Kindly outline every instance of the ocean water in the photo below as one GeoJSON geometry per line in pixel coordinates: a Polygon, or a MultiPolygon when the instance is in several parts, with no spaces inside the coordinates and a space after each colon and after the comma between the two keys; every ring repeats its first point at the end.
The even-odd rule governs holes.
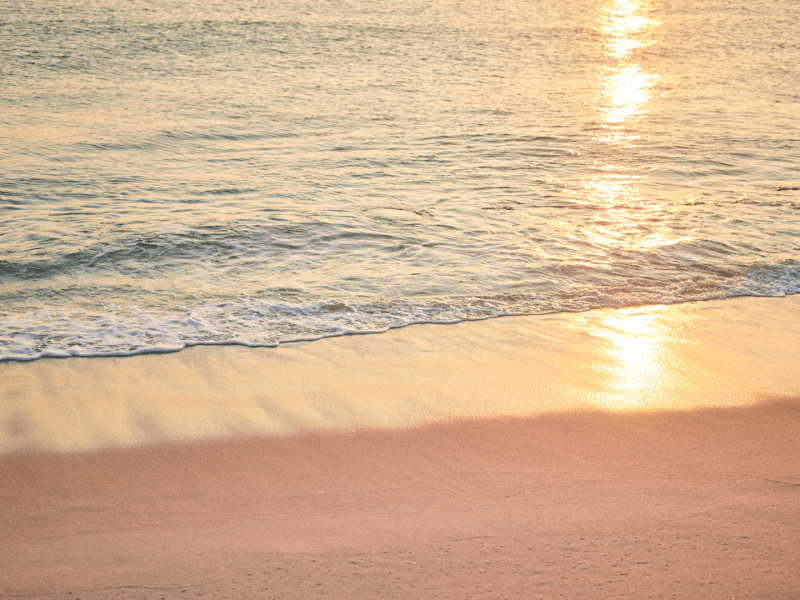
{"type": "Polygon", "coordinates": [[[800,292],[800,3],[795,0],[230,0],[4,0],[0,22],[0,360],[76,355],[123,355],[212,343],[264,345],[425,323],[754,295],[775,297],[800,292]]]}

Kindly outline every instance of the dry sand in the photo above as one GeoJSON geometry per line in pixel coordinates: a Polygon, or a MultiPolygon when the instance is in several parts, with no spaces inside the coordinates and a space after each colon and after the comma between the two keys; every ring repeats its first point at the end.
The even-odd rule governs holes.
{"type": "Polygon", "coordinates": [[[173,355],[101,360],[83,359],[0,365],[4,455],[0,455],[0,596],[63,598],[515,598],[799,598],[800,594],[800,344],[796,297],[508,319],[452,326],[411,328],[378,336],[358,336],[275,349],[197,348],[173,355]]]}

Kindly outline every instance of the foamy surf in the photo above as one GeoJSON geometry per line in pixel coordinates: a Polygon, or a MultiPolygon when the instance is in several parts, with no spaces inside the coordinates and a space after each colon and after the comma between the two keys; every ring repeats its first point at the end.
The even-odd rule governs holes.
{"type": "Polygon", "coordinates": [[[444,325],[419,325],[368,336],[348,336],[262,349],[236,346],[198,346],[170,354],[126,357],[47,359],[26,363],[0,363],[0,424],[0,451],[44,450],[69,452],[254,434],[282,435],[303,430],[393,428],[461,418],[517,416],[590,409],[630,411],[748,405],[770,397],[790,397],[800,395],[800,325],[795,317],[800,307],[800,295],[778,299],[742,299],[508,318],[444,325]]]}

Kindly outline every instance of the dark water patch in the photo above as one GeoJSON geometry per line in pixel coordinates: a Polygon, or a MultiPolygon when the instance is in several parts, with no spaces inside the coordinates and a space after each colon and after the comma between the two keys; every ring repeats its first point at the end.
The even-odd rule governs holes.
{"type": "Polygon", "coordinates": [[[82,152],[150,152],[157,150],[157,145],[153,143],[147,143],[127,141],[122,143],[102,142],[77,142],[72,145],[75,151],[82,152]]]}
{"type": "Polygon", "coordinates": [[[195,192],[196,194],[201,195],[210,195],[214,196],[227,195],[237,195],[253,193],[258,190],[254,188],[246,188],[242,189],[236,188],[211,188],[211,189],[195,192]]]}
{"type": "Polygon", "coordinates": [[[363,214],[377,221],[383,222],[395,225],[414,225],[431,218],[429,214],[423,211],[406,208],[384,206],[386,207],[377,207],[364,210],[363,214]]]}

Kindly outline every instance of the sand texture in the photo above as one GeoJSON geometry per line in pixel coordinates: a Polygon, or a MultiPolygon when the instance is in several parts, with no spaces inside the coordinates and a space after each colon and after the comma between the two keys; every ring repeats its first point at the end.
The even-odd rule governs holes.
{"type": "Polygon", "coordinates": [[[504,319],[450,326],[411,327],[381,335],[348,337],[270,349],[196,348],[170,355],[106,359],[72,359],[0,364],[0,596],[61,599],[142,598],[800,598],[800,328],[797,317],[800,298],[791,297],[504,319]]]}
{"type": "Polygon", "coordinates": [[[357,335],[268,348],[232,346],[201,346],[174,353],[115,358],[44,359],[28,363],[0,363],[0,453],[28,450],[81,451],[254,434],[284,434],[310,429],[343,429],[408,426],[454,418],[522,416],[587,409],[618,410],[687,409],[712,406],[739,406],[774,397],[800,397],[800,297],[744,298],[724,301],[497,319],[448,325],[419,325],[375,335],[357,335]]]}
{"type": "Polygon", "coordinates": [[[3,533],[0,548],[0,592],[5,595],[81,599],[118,598],[800,598],[800,401],[788,401],[744,408],[638,414],[580,413],[435,424],[406,431],[360,431],[188,443],[78,455],[22,455],[1,460],[3,533]]]}

